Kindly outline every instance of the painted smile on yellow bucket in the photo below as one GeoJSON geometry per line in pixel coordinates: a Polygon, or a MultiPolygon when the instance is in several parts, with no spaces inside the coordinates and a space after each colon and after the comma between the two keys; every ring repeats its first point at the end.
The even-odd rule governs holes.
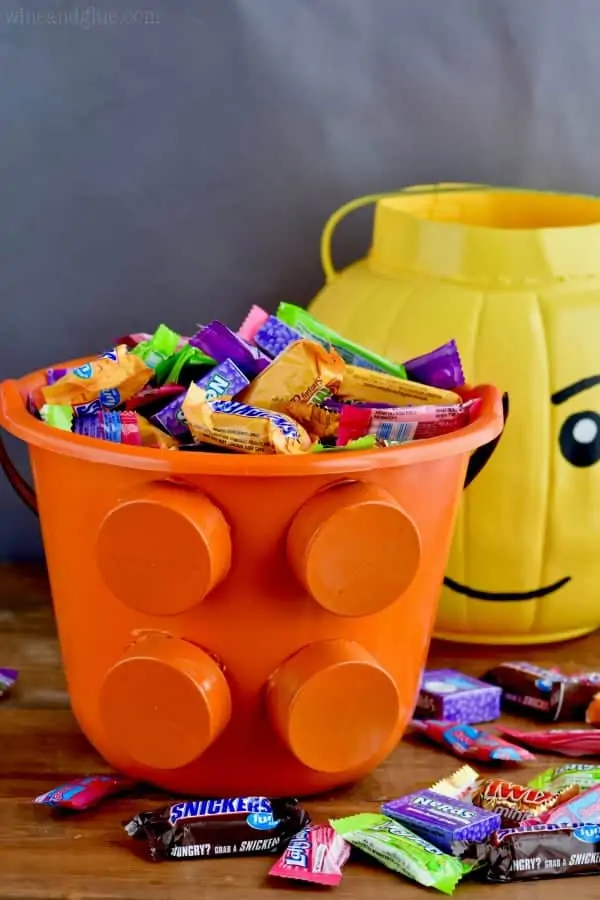
{"type": "Polygon", "coordinates": [[[552,584],[546,586],[535,590],[524,592],[502,592],[480,591],[461,584],[448,577],[444,577],[444,584],[452,590],[469,598],[488,601],[522,601],[538,599],[548,595],[558,590],[571,581],[571,577],[565,577],[552,584]]]}
{"type": "MultiPolygon", "coordinates": [[[[596,463],[600,457],[600,416],[594,411],[583,411],[569,416],[565,421],[560,431],[559,440],[560,449],[565,460],[576,468],[586,468],[596,463]]],[[[572,577],[566,576],[553,583],[537,589],[521,592],[499,592],[478,590],[462,584],[449,577],[444,577],[444,584],[453,591],[469,598],[487,601],[523,601],[539,599],[555,592],[570,582],[572,577]]],[[[555,406],[566,402],[582,392],[600,384],[600,375],[593,375],[581,379],[552,394],[551,401],[555,406]]]]}

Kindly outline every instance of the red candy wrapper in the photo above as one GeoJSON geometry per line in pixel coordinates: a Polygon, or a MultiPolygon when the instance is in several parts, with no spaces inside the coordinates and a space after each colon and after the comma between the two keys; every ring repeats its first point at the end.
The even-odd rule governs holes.
{"type": "Polygon", "coordinates": [[[518,742],[534,748],[570,757],[594,756],[600,754],[600,731],[590,729],[554,729],[526,732],[514,729],[498,727],[498,731],[518,742]]]}
{"type": "Polygon", "coordinates": [[[519,763],[534,760],[535,756],[528,751],[488,733],[471,725],[448,721],[426,720],[412,720],[412,726],[435,742],[445,747],[457,756],[462,758],[490,762],[498,761],[519,763]]]}
{"type": "Polygon", "coordinates": [[[293,837],[282,855],[269,871],[270,875],[328,886],[337,886],[342,880],[342,867],[350,855],[350,845],[332,827],[325,825],[309,825],[293,837]]]}
{"type": "MultiPolygon", "coordinates": [[[[186,391],[185,386],[174,384],[169,384],[158,387],[145,387],[139,393],[125,401],[123,408],[127,411],[137,410],[146,407],[157,404],[161,404],[165,406],[172,400],[186,391]]],[[[145,411],[145,415],[150,415],[145,411]]]]}
{"type": "Polygon", "coordinates": [[[124,776],[116,775],[98,775],[88,776],[60,786],[35,798],[33,802],[36,804],[75,811],[83,811],[97,804],[105,798],[129,790],[134,786],[134,782],[124,776]]]}

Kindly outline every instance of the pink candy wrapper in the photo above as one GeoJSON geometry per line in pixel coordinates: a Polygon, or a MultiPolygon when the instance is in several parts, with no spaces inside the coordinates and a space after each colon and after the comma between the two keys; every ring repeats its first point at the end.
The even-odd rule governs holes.
{"type": "Polygon", "coordinates": [[[452,390],[465,384],[465,379],[459,352],[455,341],[452,340],[428,353],[405,362],[404,366],[409,379],[429,386],[452,390]]]}
{"type": "Polygon", "coordinates": [[[253,305],[241,325],[237,332],[237,336],[249,343],[254,343],[254,338],[257,333],[267,321],[269,318],[269,314],[257,305],[253,305]]]}
{"type": "Polygon", "coordinates": [[[581,823],[592,824],[600,824],[600,784],[577,795],[545,812],[533,818],[526,820],[522,824],[529,825],[542,823],[552,825],[573,825],[581,823]]]}
{"type": "Polygon", "coordinates": [[[76,811],[82,811],[95,805],[105,798],[129,790],[134,786],[134,782],[124,776],[116,775],[98,775],[88,776],[60,786],[35,798],[35,804],[76,811]]]}
{"type": "Polygon", "coordinates": [[[491,762],[514,762],[519,763],[534,760],[535,756],[526,750],[492,735],[472,725],[440,720],[412,720],[411,725],[418,731],[424,734],[431,740],[445,747],[457,756],[461,758],[491,762]]]}
{"type": "Polygon", "coordinates": [[[350,853],[350,846],[332,827],[325,825],[309,825],[292,838],[283,854],[269,871],[270,875],[298,880],[328,886],[337,886],[342,880],[342,868],[350,853]]]}
{"type": "Polygon", "coordinates": [[[509,728],[498,727],[499,732],[529,747],[574,758],[600,755],[600,732],[595,729],[551,729],[527,732],[509,728]]]}
{"type": "Polygon", "coordinates": [[[153,387],[147,386],[135,396],[125,401],[124,408],[127,412],[162,403],[165,405],[171,401],[176,397],[184,394],[187,390],[185,386],[176,384],[168,384],[158,387],[153,387]]]}
{"type": "Polygon", "coordinates": [[[436,406],[432,405],[379,408],[362,407],[346,404],[341,409],[337,441],[337,446],[343,446],[350,441],[368,434],[374,434],[377,440],[399,443],[439,436],[455,431],[468,425],[474,408],[480,401],[468,401],[464,403],[448,406],[436,406]]]}

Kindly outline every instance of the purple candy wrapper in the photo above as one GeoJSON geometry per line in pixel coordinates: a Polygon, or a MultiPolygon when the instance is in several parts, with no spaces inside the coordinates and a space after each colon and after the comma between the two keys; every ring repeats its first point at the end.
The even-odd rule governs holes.
{"type": "Polygon", "coordinates": [[[51,367],[46,370],[46,380],[48,386],[53,385],[68,373],[68,368],[55,368],[51,367]]]}
{"type": "Polygon", "coordinates": [[[18,671],[14,669],[4,668],[0,668],[0,699],[8,694],[16,681],[18,677],[18,671]]]}
{"type": "Polygon", "coordinates": [[[302,339],[302,335],[275,316],[270,316],[254,336],[254,342],[259,348],[271,357],[276,357],[292,343],[302,339]]]}
{"type": "Polygon", "coordinates": [[[271,360],[256,348],[251,346],[219,321],[215,320],[202,328],[189,341],[190,345],[198,348],[211,357],[219,362],[229,360],[236,365],[241,372],[249,378],[254,378],[270,364],[271,360]]]}
{"type": "MultiPolygon", "coordinates": [[[[215,367],[196,383],[201,388],[206,391],[206,396],[209,401],[222,397],[235,395],[249,385],[249,381],[231,359],[226,359],[215,367]]],[[[173,437],[182,437],[189,431],[182,409],[187,392],[177,397],[149,420],[165,430],[173,437]]]]}
{"type": "Polygon", "coordinates": [[[390,801],[382,805],[382,812],[400,822],[412,831],[447,853],[452,853],[452,842],[460,840],[475,842],[482,842],[492,833],[501,827],[501,813],[481,809],[470,804],[437,794],[430,790],[421,790],[407,796],[390,801]]]}
{"type": "Polygon", "coordinates": [[[404,363],[408,379],[427,385],[438,388],[451,390],[465,384],[465,378],[459,353],[455,340],[452,340],[428,353],[410,360],[404,363]]]}
{"type": "Polygon", "coordinates": [[[456,671],[443,669],[424,671],[421,687],[414,714],[415,718],[434,719],[470,724],[493,721],[499,718],[502,690],[498,688],[456,671]]]}

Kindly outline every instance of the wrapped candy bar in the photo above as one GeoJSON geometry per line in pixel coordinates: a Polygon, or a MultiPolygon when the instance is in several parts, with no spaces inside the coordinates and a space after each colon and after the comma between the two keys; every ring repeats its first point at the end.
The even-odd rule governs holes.
{"type": "Polygon", "coordinates": [[[123,405],[125,411],[139,410],[143,408],[145,416],[149,415],[148,409],[158,405],[161,407],[175,398],[185,393],[186,389],[183,385],[169,384],[156,387],[147,386],[133,397],[127,400],[123,405]]]}
{"type": "Polygon", "coordinates": [[[303,340],[291,345],[272,361],[269,367],[259,375],[241,395],[240,399],[247,403],[266,409],[288,414],[287,405],[293,400],[316,404],[331,395],[340,385],[344,369],[344,361],[333,351],[328,351],[314,342],[303,340]]]}
{"type": "Polygon", "coordinates": [[[287,325],[302,337],[318,342],[327,349],[332,348],[339,354],[346,363],[357,366],[391,374],[400,378],[406,377],[404,366],[393,362],[344,338],[315,319],[303,309],[288,303],[280,303],[277,312],[277,318],[287,325]]]}
{"type": "Polygon", "coordinates": [[[130,352],[134,355],[139,356],[150,368],[155,369],[161,363],[169,359],[176,351],[181,344],[183,339],[180,335],[170,329],[166,325],[161,324],[152,336],[136,345],[130,352]]]}
{"type": "Polygon", "coordinates": [[[11,668],[0,668],[0,699],[7,697],[18,678],[18,671],[11,668]]]}
{"type": "Polygon", "coordinates": [[[433,741],[445,747],[457,756],[469,759],[486,761],[523,762],[535,759],[534,755],[524,749],[467,724],[458,724],[454,722],[444,721],[413,719],[411,723],[414,728],[425,735],[433,741]]]}
{"type": "Polygon", "coordinates": [[[558,792],[575,785],[582,791],[600,785],[600,765],[596,765],[576,763],[568,763],[557,767],[550,768],[539,774],[529,781],[529,786],[548,791],[558,792]]]}
{"type": "Polygon", "coordinates": [[[538,749],[570,757],[576,757],[600,755],[600,733],[592,729],[552,729],[526,732],[510,728],[498,727],[499,731],[521,744],[538,749]]]}
{"type": "Polygon", "coordinates": [[[579,789],[576,784],[557,793],[519,785],[500,778],[479,780],[471,796],[471,803],[483,809],[501,813],[503,827],[511,827],[547,812],[562,804],[579,793],[579,789]]]}
{"type": "Polygon", "coordinates": [[[415,718],[432,718],[463,723],[478,723],[492,721],[498,718],[500,714],[501,689],[453,670],[425,670],[423,677],[415,711],[415,718]]]}
{"type": "Polygon", "coordinates": [[[575,824],[581,822],[600,824],[600,784],[581,792],[577,784],[564,791],[559,795],[565,799],[558,805],[532,814],[525,823],[539,822],[558,825],[569,824],[575,824]],[[567,791],[571,792],[569,797],[567,791]]]}
{"type": "Polygon", "coordinates": [[[102,800],[112,795],[122,793],[134,787],[134,782],[124,776],[116,775],[96,775],[80,778],[44,793],[34,799],[35,804],[75,811],[85,810],[97,804],[102,800]]]}
{"type": "Polygon", "coordinates": [[[454,406],[461,403],[461,397],[455,392],[431,387],[383,373],[348,365],[345,369],[341,387],[337,393],[342,401],[389,404],[394,407],[432,405],[454,406]]]}
{"type": "Polygon", "coordinates": [[[342,868],[350,853],[350,846],[332,827],[325,825],[308,825],[292,838],[280,858],[271,868],[269,872],[271,876],[282,877],[304,882],[328,886],[337,886],[342,880],[342,868]]]}
{"type": "Polygon", "coordinates": [[[502,708],[507,711],[525,714],[535,714],[544,719],[552,721],[561,721],[584,717],[586,708],[600,686],[600,674],[592,672],[575,675],[568,675],[555,668],[540,668],[525,661],[502,663],[484,675],[482,679],[503,689],[502,708]]]}
{"type": "Polygon", "coordinates": [[[310,449],[311,439],[304,429],[292,419],[287,416],[239,402],[228,400],[207,401],[205,391],[191,384],[183,404],[183,412],[195,442],[218,445],[242,453],[275,454],[296,454],[306,452],[310,449]]]}
{"type": "Polygon", "coordinates": [[[390,408],[373,408],[359,407],[348,404],[344,405],[340,413],[337,440],[338,444],[342,445],[365,434],[374,434],[378,441],[397,443],[440,436],[457,430],[467,425],[470,419],[470,407],[476,401],[469,401],[453,406],[409,406],[390,408]]]}
{"type": "Polygon", "coordinates": [[[246,342],[251,344],[255,343],[255,336],[269,318],[269,314],[260,307],[256,305],[252,306],[237,332],[237,336],[246,342]]]}
{"type": "Polygon", "coordinates": [[[454,849],[456,854],[476,865],[483,865],[486,879],[491,882],[516,882],[561,876],[600,875],[600,825],[578,823],[564,826],[542,825],[522,826],[517,829],[499,830],[484,843],[474,844],[456,843],[454,849]]]}
{"type": "Polygon", "coordinates": [[[134,412],[103,411],[83,416],[74,416],[72,407],[61,405],[45,405],[40,412],[41,417],[48,425],[78,434],[97,439],[136,446],[143,446],[164,449],[176,449],[177,442],[152,425],[141,416],[134,412]]]}
{"type": "Polygon", "coordinates": [[[41,393],[45,404],[71,405],[79,416],[100,411],[104,408],[113,409],[126,400],[138,393],[150,380],[153,370],[138,357],[130,354],[125,346],[121,345],[116,348],[89,362],[70,370],[54,384],[41,388],[41,393]]]}
{"type": "Polygon", "coordinates": [[[461,360],[455,340],[450,341],[434,350],[405,362],[404,366],[408,378],[414,381],[437,388],[452,390],[465,384],[465,379],[461,360]]]}
{"type": "Polygon", "coordinates": [[[388,802],[382,805],[382,813],[398,821],[445,852],[452,853],[452,843],[458,840],[471,841],[482,841],[500,827],[501,817],[499,812],[477,808],[470,803],[443,796],[432,790],[422,790],[388,802]]]}
{"type": "MultiPolygon", "coordinates": [[[[196,386],[204,391],[208,401],[221,397],[232,397],[248,386],[249,381],[238,368],[231,359],[226,359],[197,382],[196,386]]],[[[175,437],[181,437],[188,433],[188,426],[182,409],[185,398],[184,394],[177,397],[152,417],[152,422],[163,428],[171,435],[175,437]]]]}
{"type": "Polygon", "coordinates": [[[270,359],[245,341],[235,334],[221,322],[216,320],[201,328],[197,334],[190,338],[190,345],[199,349],[219,363],[229,359],[237,366],[246,377],[250,379],[255,377],[269,365],[270,359]]]}
{"type": "Polygon", "coordinates": [[[473,865],[445,853],[404,826],[385,815],[363,813],[340,819],[331,820],[330,824],[346,841],[377,860],[388,868],[405,876],[426,887],[432,887],[446,894],[452,894],[459,881],[472,869],[473,865]]]}
{"type": "Polygon", "coordinates": [[[134,839],[146,841],[152,860],[177,860],[278,853],[289,840],[310,822],[309,814],[293,800],[254,796],[246,797],[184,800],[147,812],[141,812],[124,826],[127,834],[134,839]]]}

